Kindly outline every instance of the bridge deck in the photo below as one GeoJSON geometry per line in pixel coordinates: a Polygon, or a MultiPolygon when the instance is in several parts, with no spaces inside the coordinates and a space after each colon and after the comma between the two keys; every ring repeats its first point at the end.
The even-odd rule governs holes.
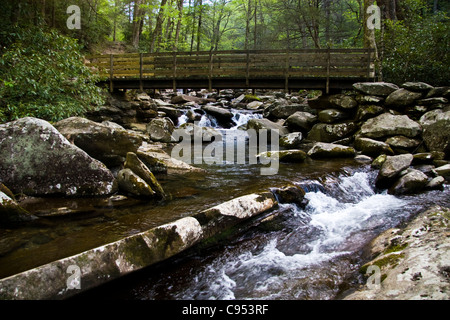
{"type": "Polygon", "coordinates": [[[103,83],[108,84],[111,91],[116,88],[128,89],[203,88],[215,89],[230,88],[277,89],[327,89],[349,89],[353,83],[360,81],[371,81],[375,79],[374,51],[370,49],[303,49],[301,50],[267,50],[180,52],[144,54],[96,55],[87,57],[89,66],[99,71],[100,75],[104,78],[103,83]]]}

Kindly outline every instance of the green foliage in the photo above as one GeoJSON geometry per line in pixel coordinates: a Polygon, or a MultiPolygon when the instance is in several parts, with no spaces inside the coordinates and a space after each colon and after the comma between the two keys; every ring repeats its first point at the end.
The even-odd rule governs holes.
{"type": "Polygon", "coordinates": [[[448,85],[450,81],[450,75],[448,71],[450,68],[450,20],[448,16],[443,13],[421,15],[410,12],[408,20],[400,21],[394,21],[388,20],[386,24],[385,45],[386,43],[383,65],[383,72],[385,80],[397,83],[402,83],[406,81],[423,81],[435,85],[448,85]]]}
{"type": "Polygon", "coordinates": [[[16,28],[9,36],[10,45],[3,49],[0,59],[0,102],[1,106],[0,121],[4,122],[26,116],[33,116],[52,121],[56,121],[70,116],[79,115],[96,105],[103,103],[103,96],[100,89],[95,85],[97,79],[83,63],[83,57],[80,53],[80,46],[75,39],[63,36],[53,29],[49,31],[37,27],[25,29],[16,28]]]}

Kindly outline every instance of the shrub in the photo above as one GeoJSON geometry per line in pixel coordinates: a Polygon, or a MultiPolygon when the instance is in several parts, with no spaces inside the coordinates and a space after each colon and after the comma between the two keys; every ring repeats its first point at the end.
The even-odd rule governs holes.
{"type": "Polygon", "coordinates": [[[104,102],[102,91],[94,84],[98,79],[84,64],[83,57],[80,52],[80,47],[75,39],[63,36],[54,30],[46,30],[36,27],[28,29],[18,29],[8,34],[9,38],[6,47],[0,48],[0,102],[1,106],[0,121],[4,122],[27,116],[32,116],[51,121],[57,121],[70,116],[80,115],[89,109],[104,102]]]}

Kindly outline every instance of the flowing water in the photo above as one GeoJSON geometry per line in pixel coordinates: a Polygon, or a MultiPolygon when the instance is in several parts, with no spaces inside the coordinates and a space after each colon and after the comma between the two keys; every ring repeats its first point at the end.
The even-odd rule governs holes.
{"type": "MultiPolygon", "coordinates": [[[[412,196],[396,197],[373,188],[376,171],[351,159],[321,160],[308,159],[304,163],[282,164],[277,175],[261,177],[259,165],[224,163],[199,166],[207,169],[206,173],[190,173],[181,175],[157,176],[165,190],[173,196],[173,200],[161,203],[138,200],[117,201],[101,199],[34,199],[25,206],[31,211],[51,212],[62,207],[73,213],[58,217],[44,217],[24,227],[12,229],[0,229],[0,278],[119,239],[186,216],[236,197],[294,183],[304,188],[309,203],[303,208],[290,204],[280,204],[276,218],[251,229],[229,242],[198,252],[193,252],[164,264],[153,267],[124,282],[113,283],[102,294],[102,298],[149,299],[331,299],[358,281],[358,270],[361,264],[361,250],[376,235],[409,219],[417,213],[435,204],[450,206],[450,189],[447,184],[444,191],[432,191],[412,196]]],[[[236,127],[223,131],[213,117],[202,116],[201,124],[215,127],[225,133],[235,134],[238,127],[259,114],[234,111],[236,127]]],[[[186,120],[181,116],[180,125],[186,120]]]]}

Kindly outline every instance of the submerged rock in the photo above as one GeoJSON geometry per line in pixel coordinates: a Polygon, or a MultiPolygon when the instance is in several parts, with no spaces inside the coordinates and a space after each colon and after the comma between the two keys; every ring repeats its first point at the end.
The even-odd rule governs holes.
{"type": "Polygon", "coordinates": [[[22,193],[33,196],[38,195],[92,196],[110,195],[118,189],[113,175],[103,163],[90,157],[86,152],[71,143],[48,122],[40,119],[27,117],[15,121],[0,125],[0,144],[1,148],[0,159],[2,170],[0,170],[0,179],[15,193],[22,193]]]}
{"type": "Polygon", "coordinates": [[[122,165],[128,152],[136,152],[139,147],[142,143],[143,139],[141,135],[136,133],[132,133],[126,130],[115,127],[105,124],[98,123],[79,117],[71,117],[55,123],[55,128],[65,137],[71,142],[86,152],[92,157],[102,162],[109,167],[116,167],[122,165]]]}

